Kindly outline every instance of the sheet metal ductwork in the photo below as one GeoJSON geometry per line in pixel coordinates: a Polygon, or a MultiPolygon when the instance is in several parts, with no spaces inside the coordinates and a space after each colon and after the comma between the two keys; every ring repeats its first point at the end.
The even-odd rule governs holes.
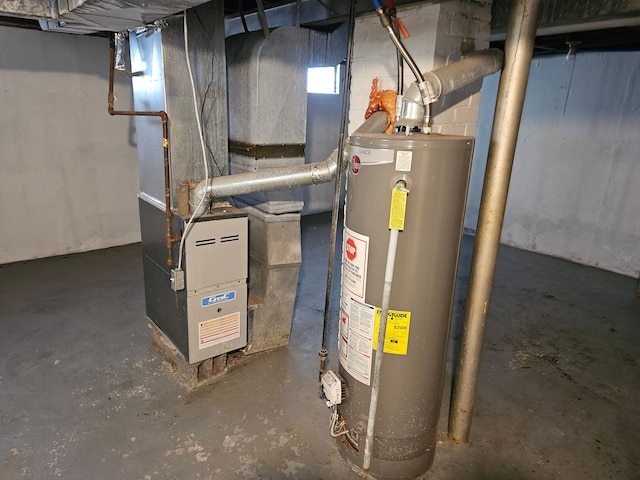
{"type": "Polygon", "coordinates": [[[14,17],[27,18],[39,20],[42,30],[50,30],[68,33],[87,34],[107,31],[116,32],[132,29],[151,24],[158,20],[205,3],[209,0],[173,0],[169,2],[161,0],[11,0],[1,1],[0,14],[14,17]]]}
{"type": "MultiPolygon", "coordinates": [[[[118,32],[152,24],[159,20],[211,1],[211,0],[3,0],[0,4],[0,15],[39,21],[41,29],[65,33],[86,34],[101,32],[118,32]]],[[[321,3],[316,0],[303,0],[275,1],[263,0],[268,29],[290,24],[297,21],[301,25],[315,22],[344,21],[344,0],[326,0],[321,3]]],[[[229,35],[245,32],[243,21],[248,24],[248,31],[258,31],[264,29],[258,19],[259,15],[255,8],[243,13],[229,9],[225,5],[226,29],[229,35]]],[[[362,13],[367,10],[367,3],[361,1],[357,12],[362,13]]],[[[396,0],[397,4],[410,3],[417,0],[396,0]]]]}
{"type": "MultiPolygon", "coordinates": [[[[227,60],[229,111],[230,172],[234,174],[264,170],[273,167],[304,165],[305,161],[304,148],[306,140],[307,105],[306,74],[308,66],[314,64],[314,44],[321,44],[321,57],[325,57],[327,41],[327,35],[304,28],[288,26],[274,29],[267,38],[261,31],[229,37],[225,41],[227,60]]],[[[266,213],[275,214],[300,211],[303,207],[303,190],[287,190],[270,194],[244,192],[240,200],[243,204],[255,206],[266,213]]]]}

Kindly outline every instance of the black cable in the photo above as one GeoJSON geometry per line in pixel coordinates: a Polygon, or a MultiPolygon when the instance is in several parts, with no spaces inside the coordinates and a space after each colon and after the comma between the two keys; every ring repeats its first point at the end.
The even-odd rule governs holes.
{"type": "Polygon", "coordinates": [[[328,354],[327,347],[331,298],[337,230],[339,211],[340,196],[342,187],[342,177],[344,150],[344,146],[351,77],[351,66],[353,54],[354,33],[355,25],[355,5],[358,0],[352,0],[350,4],[349,17],[349,29],[347,51],[347,56],[345,64],[345,87],[343,93],[342,110],[338,148],[338,155],[332,211],[330,243],[324,314],[322,345],[319,353],[320,357],[320,367],[319,376],[322,376],[325,370],[326,358],[328,354]]]}
{"type": "MultiPolygon", "coordinates": [[[[203,134],[205,138],[205,145],[211,159],[218,172],[219,175],[223,175],[223,171],[216,158],[208,140],[207,129],[203,128],[203,134]]],[[[203,21],[198,12],[197,7],[192,9],[195,16],[199,24],[211,47],[211,51],[214,52],[214,40],[208,31],[203,21]]],[[[206,104],[209,93],[213,84],[213,76],[211,76],[205,90],[200,107],[200,116],[203,121],[203,125],[205,125],[204,117],[206,104]]],[[[213,72],[215,68],[215,63],[213,53],[211,56],[211,72],[213,72]]],[[[218,99],[214,97],[212,100],[214,102],[218,99]]]]}

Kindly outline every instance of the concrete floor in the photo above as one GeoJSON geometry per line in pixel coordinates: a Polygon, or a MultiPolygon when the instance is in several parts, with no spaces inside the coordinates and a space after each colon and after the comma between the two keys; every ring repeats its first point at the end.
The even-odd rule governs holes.
{"type": "MultiPolygon", "coordinates": [[[[328,240],[328,215],[306,217],[303,222],[303,261],[290,346],[251,357],[216,383],[190,394],[150,346],[151,334],[145,319],[140,245],[132,246],[0,266],[0,478],[129,479],[342,479],[357,478],[338,456],[335,444],[328,434],[329,414],[316,392],[328,240]]],[[[640,479],[640,300],[635,295],[635,279],[505,247],[501,248],[483,358],[471,442],[467,447],[450,444],[444,432],[428,479],[640,479]]],[[[449,357],[456,355],[472,240],[465,237],[449,357]]],[[[449,362],[440,429],[446,431],[451,366],[449,362]]],[[[332,328],[330,367],[337,368],[335,332],[332,328]]]]}

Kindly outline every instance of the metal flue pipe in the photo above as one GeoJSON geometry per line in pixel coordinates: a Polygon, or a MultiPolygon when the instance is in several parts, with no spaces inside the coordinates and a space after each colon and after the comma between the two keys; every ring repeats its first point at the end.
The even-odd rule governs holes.
{"type": "MultiPolygon", "coordinates": [[[[203,196],[211,198],[221,198],[236,195],[277,190],[300,186],[324,183],[331,181],[337,173],[338,159],[338,149],[335,149],[329,157],[323,161],[309,164],[266,169],[232,175],[216,177],[200,182],[193,190],[190,196],[190,207],[192,211],[198,206],[203,196]]],[[[359,133],[380,133],[385,129],[389,121],[387,113],[383,111],[375,113],[365,121],[357,131],[359,133]]],[[[198,215],[208,210],[210,202],[204,201],[197,214],[198,215]]],[[[343,155],[348,155],[349,144],[348,140],[344,142],[343,155]]],[[[348,162],[342,162],[344,166],[348,162]]]]}
{"type": "Polygon", "coordinates": [[[422,74],[424,80],[426,95],[415,82],[408,88],[402,100],[402,106],[396,126],[413,126],[420,125],[423,120],[424,112],[423,102],[428,105],[437,101],[446,94],[453,92],[498,71],[502,67],[503,53],[498,49],[489,49],[472,53],[456,62],[422,74]]]}
{"type": "Polygon", "coordinates": [[[499,85],[476,235],[465,312],[460,354],[456,374],[449,423],[449,436],[455,443],[468,443],[477,384],[477,380],[491,293],[513,162],[534,45],[541,0],[513,0],[505,45],[505,59],[499,85]]]}
{"type": "MultiPolygon", "coordinates": [[[[503,52],[498,49],[493,48],[474,52],[455,62],[422,74],[426,82],[430,103],[435,102],[445,95],[466,86],[491,74],[496,72],[501,68],[503,60],[503,52]]],[[[416,102],[421,102],[421,95],[417,85],[412,84],[403,98],[416,102]]]]}
{"type": "MultiPolygon", "coordinates": [[[[300,186],[330,182],[336,173],[338,156],[336,149],[327,160],[317,163],[268,169],[226,176],[215,177],[201,182],[192,191],[190,197],[190,208],[193,212],[203,197],[218,198],[255,192],[269,191],[300,186]]],[[[437,99],[499,70],[502,62],[502,51],[495,49],[491,49],[474,53],[455,63],[424,74],[432,83],[431,89],[437,94],[428,97],[437,99]]],[[[403,105],[403,114],[409,114],[398,121],[395,125],[404,125],[403,121],[416,114],[415,125],[422,125],[425,113],[421,91],[414,82],[407,92],[405,104],[420,104],[415,108],[409,108],[407,113],[403,105]]],[[[382,133],[390,120],[385,112],[376,112],[360,126],[355,133],[382,133]]],[[[204,201],[197,214],[201,214],[209,208],[209,202],[204,201]]],[[[344,146],[344,152],[348,151],[348,140],[344,146]]]]}

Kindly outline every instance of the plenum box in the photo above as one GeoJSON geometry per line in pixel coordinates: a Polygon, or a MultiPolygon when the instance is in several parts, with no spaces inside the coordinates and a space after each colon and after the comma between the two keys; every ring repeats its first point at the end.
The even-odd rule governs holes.
{"type": "Polygon", "coordinates": [[[243,210],[249,215],[249,295],[248,340],[245,353],[251,354],[289,344],[300,267],[302,260],[300,234],[300,213],[270,214],[251,206],[244,206],[243,210]]]}

